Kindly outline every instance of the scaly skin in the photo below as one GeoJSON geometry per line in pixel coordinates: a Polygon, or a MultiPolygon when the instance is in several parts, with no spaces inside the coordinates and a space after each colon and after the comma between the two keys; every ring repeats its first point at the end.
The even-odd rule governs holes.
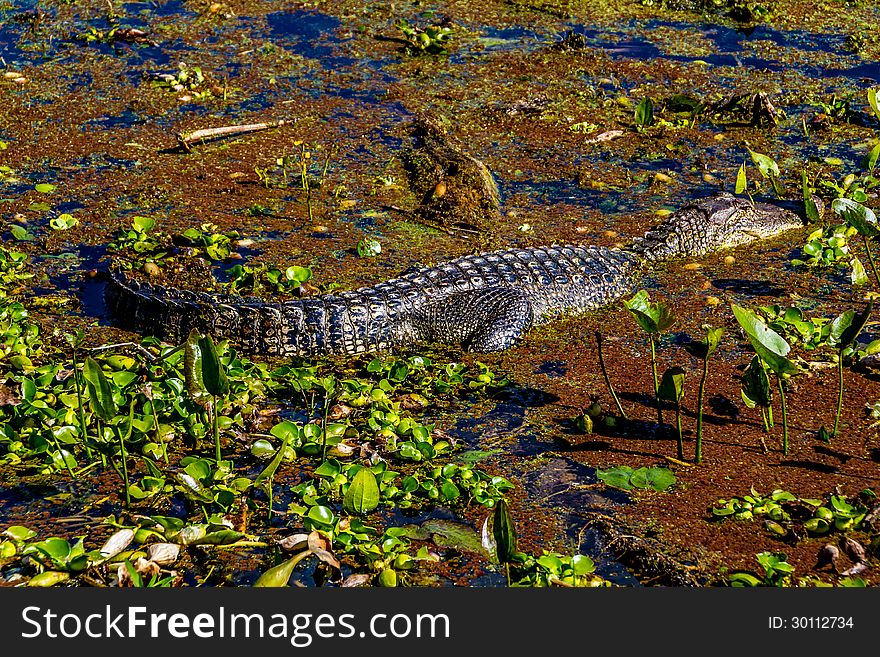
{"type": "Polygon", "coordinates": [[[691,257],[769,237],[803,225],[798,216],[786,210],[721,194],[686,206],[625,249],[565,246],[506,250],[463,257],[355,291],[278,303],[233,296],[217,296],[138,283],[114,274],[107,289],[108,306],[116,317],[137,331],[158,335],[171,342],[182,342],[192,329],[233,340],[245,352],[282,356],[307,356],[385,351],[432,342],[458,344],[471,351],[498,351],[514,345],[530,327],[566,313],[583,313],[605,306],[633,290],[640,283],[642,270],[659,261],[677,257],[691,257]]]}

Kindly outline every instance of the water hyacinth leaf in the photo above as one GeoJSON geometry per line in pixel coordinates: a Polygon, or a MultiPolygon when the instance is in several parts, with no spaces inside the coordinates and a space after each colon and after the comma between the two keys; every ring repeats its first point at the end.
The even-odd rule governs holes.
{"type": "Polygon", "coordinates": [[[3,533],[3,535],[8,537],[15,541],[26,541],[36,536],[37,532],[29,528],[22,526],[14,525],[7,528],[3,533]]]}
{"type": "Polygon", "coordinates": [[[790,346],[781,336],[767,326],[768,325],[754,313],[733,303],[732,308],[738,322],[745,332],[754,349],[765,363],[778,375],[795,374],[800,371],[796,364],[785,357],[790,352],[790,346]]]}
{"type": "Polygon", "coordinates": [[[573,574],[576,576],[586,575],[595,571],[595,564],[592,559],[584,555],[578,554],[572,557],[571,563],[573,574]]]}
{"type": "Polygon", "coordinates": [[[378,485],[375,475],[369,468],[361,468],[355,475],[343,499],[343,508],[348,512],[354,514],[365,514],[374,510],[378,507],[380,496],[378,485]]]}
{"type": "Polygon", "coordinates": [[[83,368],[83,374],[87,384],[88,393],[93,411],[100,419],[106,422],[112,419],[116,414],[117,408],[113,398],[111,387],[99,364],[90,357],[86,357],[83,368]]]}
{"type": "Polygon", "coordinates": [[[185,384],[187,392],[192,399],[197,401],[208,394],[203,378],[203,374],[202,355],[199,343],[201,336],[196,329],[192,329],[184,345],[184,368],[185,384]]]}
{"type": "Polygon", "coordinates": [[[880,231],[875,213],[869,208],[851,199],[845,198],[837,198],[832,203],[832,210],[839,215],[862,236],[873,238],[880,236],[880,231]]]}
{"type": "Polygon", "coordinates": [[[48,588],[64,582],[70,579],[70,574],[66,572],[52,571],[46,571],[31,578],[26,584],[30,587],[48,588]]]}
{"type": "Polygon", "coordinates": [[[310,508],[307,514],[307,518],[312,521],[327,526],[331,526],[336,522],[336,517],[332,510],[325,506],[319,506],[314,506],[310,508]]]}
{"type": "Polygon", "coordinates": [[[225,369],[220,360],[213,339],[209,336],[203,336],[198,341],[198,345],[201,356],[202,377],[202,381],[207,392],[214,396],[222,396],[228,393],[229,389],[229,385],[225,369]]]}
{"type": "Polygon", "coordinates": [[[735,186],[735,194],[742,194],[747,188],[746,164],[747,163],[743,162],[740,167],[737,174],[735,186]]]}
{"type": "Polygon", "coordinates": [[[275,452],[275,448],[267,439],[259,439],[253,443],[250,450],[251,454],[257,458],[262,459],[269,459],[275,452]]]}

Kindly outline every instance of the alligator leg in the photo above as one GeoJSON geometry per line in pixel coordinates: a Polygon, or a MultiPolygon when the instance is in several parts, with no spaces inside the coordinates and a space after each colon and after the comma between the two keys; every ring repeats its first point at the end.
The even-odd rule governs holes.
{"type": "Polygon", "coordinates": [[[533,311],[527,295],[522,289],[511,287],[491,287],[472,291],[454,293],[432,303],[417,313],[413,320],[413,325],[422,340],[435,342],[460,343],[467,351],[486,352],[504,350],[517,342],[533,323],[533,311]]]}

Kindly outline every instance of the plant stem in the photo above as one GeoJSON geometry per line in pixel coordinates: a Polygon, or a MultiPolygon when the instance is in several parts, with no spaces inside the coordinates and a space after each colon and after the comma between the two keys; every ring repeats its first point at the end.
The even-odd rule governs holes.
{"type": "Polygon", "coordinates": [[[696,431],[695,462],[699,464],[702,462],[702,436],[703,414],[703,406],[705,387],[708,371],[708,353],[703,362],[703,370],[698,392],[698,409],[696,431]]]}
{"type": "Polygon", "coordinates": [[[659,385],[656,360],[656,351],[655,342],[653,334],[649,334],[649,338],[651,349],[651,358],[655,399],[657,406],[658,418],[658,422],[661,428],[663,424],[662,409],[661,401],[659,395],[659,385]]]}
{"type": "Polygon", "coordinates": [[[273,515],[273,477],[269,477],[268,482],[267,490],[269,501],[268,516],[268,520],[271,522],[273,515]]]}
{"type": "Polygon", "coordinates": [[[214,443],[215,443],[215,455],[218,465],[222,459],[222,457],[219,436],[219,425],[217,407],[217,397],[213,395],[213,399],[211,407],[214,443]]]}
{"type": "Polygon", "coordinates": [[[844,388],[843,379],[843,359],[842,352],[838,352],[838,376],[839,386],[836,413],[832,436],[838,436],[838,428],[842,405],[844,388]]]}
{"type": "Polygon", "coordinates": [[[127,464],[127,456],[122,435],[121,433],[116,433],[119,441],[122,464],[122,468],[126,508],[129,508],[130,504],[129,483],[127,464]]]}
{"type": "Polygon", "coordinates": [[[786,404],[781,376],[777,375],[778,390],[780,394],[783,430],[783,454],[787,455],[789,451],[788,433],[786,404]]]}
{"type": "Polygon", "coordinates": [[[880,274],[879,276],[874,259],[869,245],[869,241],[867,236],[863,236],[864,244],[871,268],[877,282],[878,286],[880,286],[880,274]]]}
{"type": "Polygon", "coordinates": [[[770,427],[768,423],[766,408],[762,406],[758,408],[760,408],[761,416],[765,431],[768,435],[770,431],[770,427]]]}
{"type": "Polygon", "coordinates": [[[676,403],[676,415],[677,437],[677,455],[680,460],[684,460],[683,447],[683,441],[681,419],[681,405],[678,400],[676,403]]]}
{"type": "Polygon", "coordinates": [[[602,349],[602,339],[600,331],[596,331],[596,336],[599,362],[601,370],[603,374],[605,382],[621,416],[625,420],[629,419],[624,411],[617,395],[612,385],[605,366],[602,349]]]}
{"type": "Polygon", "coordinates": [[[84,447],[88,458],[92,459],[92,454],[88,442],[85,415],[82,394],[82,390],[78,371],[79,367],[76,356],[76,351],[74,348],[73,353],[73,377],[77,396],[78,408],[78,418],[84,447]]]}

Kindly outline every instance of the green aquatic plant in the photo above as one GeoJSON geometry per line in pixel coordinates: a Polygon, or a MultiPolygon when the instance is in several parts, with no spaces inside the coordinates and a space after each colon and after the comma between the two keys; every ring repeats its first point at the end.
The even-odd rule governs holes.
{"type": "Polygon", "coordinates": [[[704,339],[700,341],[692,340],[684,345],[686,350],[693,356],[702,361],[702,373],[698,390],[698,402],[696,431],[695,456],[693,460],[697,463],[701,463],[703,457],[702,450],[703,406],[706,382],[708,375],[708,361],[717,348],[724,332],[724,328],[713,328],[708,325],[702,325],[706,335],[704,339]]]}
{"type": "Polygon", "coordinates": [[[654,124],[655,120],[654,115],[654,105],[653,100],[649,97],[643,97],[636,106],[634,119],[636,128],[640,131],[654,124]]]}
{"type": "Polygon", "coordinates": [[[870,241],[876,241],[880,234],[875,213],[869,208],[850,198],[836,198],[832,204],[832,210],[843,218],[849,226],[862,236],[866,253],[878,287],[880,287],[880,278],[870,245],[870,241]]]}
{"type": "Polygon", "coordinates": [[[782,380],[800,372],[800,368],[785,356],[790,352],[790,345],[777,333],[768,327],[766,323],[751,311],[733,304],[732,309],[735,317],[760,358],[761,362],[771,369],[776,376],[780,398],[783,429],[783,453],[787,455],[789,450],[787,414],[786,402],[782,380]]]}
{"type": "Polygon", "coordinates": [[[851,347],[866,324],[872,312],[873,302],[869,302],[862,313],[857,316],[854,310],[846,311],[834,319],[830,324],[831,329],[828,342],[830,346],[837,349],[838,391],[837,405],[834,424],[831,436],[838,436],[838,428],[842,406],[844,389],[843,378],[843,372],[844,350],[851,347]]]}
{"type": "Polygon", "coordinates": [[[434,25],[423,28],[410,25],[405,19],[396,19],[393,26],[402,34],[406,44],[405,50],[411,55],[425,54],[446,54],[453,35],[453,30],[447,26],[434,25]]]}
{"type": "Polygon", "coordinates": [[[640,327],[648,334],[651,350],[651,364],[654,388],[654,395],[657,407],[658,423],[662,426],[663,422],[662,413],[662,408],[659,395],[659,381],[657,372],[656,353],[656,338],[673,325],[675,321],[675,317],[672,311],[666,304],[650,302],[648,292],[641,289],[632,299],[623,301],[624,305],[631,313],[640,327]]]}
{"type": "Polygon", "coordinates": [[[681,419],[681,402],[684,392],[684,382],[686,371],[682,368],[677,366],[668,369],[663,373],[658,390],[658,395],[661,400],[673,403],[675,407],[677,436],[677,456],[679,460],[684,459],[682,430],[681,419]]]}
{"type": "Polygon", "coordinates": [[[596,477],[607,485],[624,490],[641,489],[650,489],[659,492],[665,491],[675,483],[676,479],[674,474],[670,469],[663,467],[643,467],[635,469],[628,466],[618,466],[604,470],[596,469],[596,477]]]}

